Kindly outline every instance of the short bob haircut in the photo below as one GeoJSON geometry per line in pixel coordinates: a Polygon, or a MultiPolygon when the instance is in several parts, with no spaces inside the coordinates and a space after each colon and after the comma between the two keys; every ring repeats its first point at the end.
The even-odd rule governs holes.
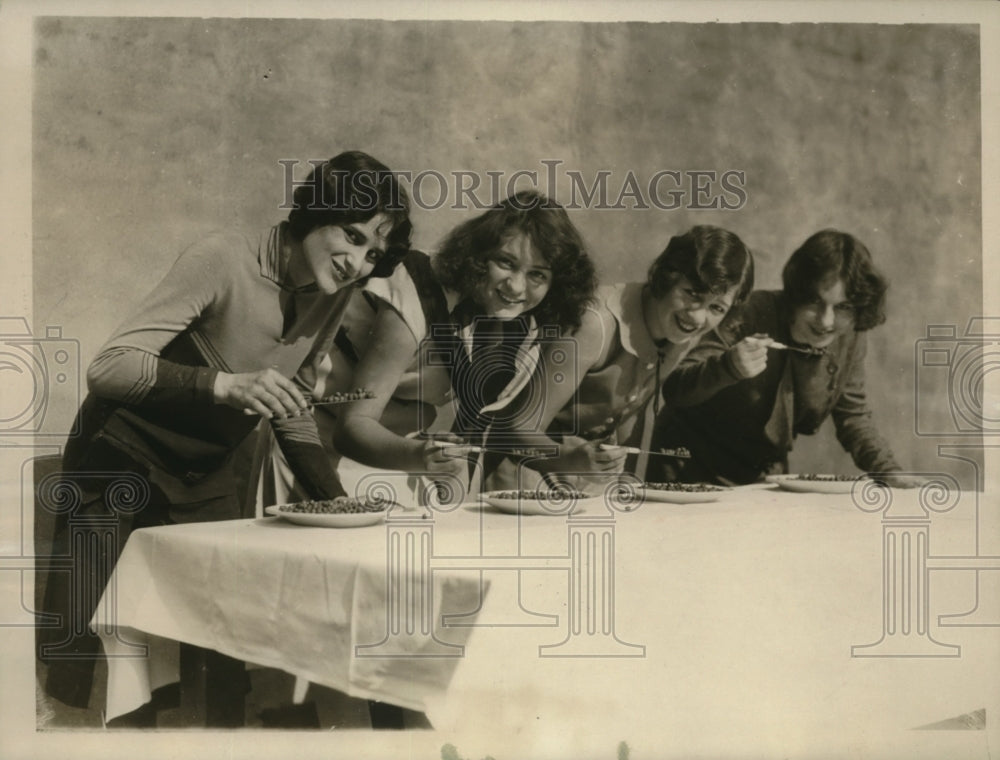
{"type": "Polygon", "coordinates": [[[782,275],[784,292],[793,308],[815,302],[820,290],[831,286],[839,279],[843,280],[846,296],[854,311],[854,331],[866,331],[886,321],[885,307],[888,282],[875,267],[870,253],[863,243],[850,234],[831,229],[826,229],[812,235],[793,253],[784,267],[782,275]]]}
{"type": "Polygon", "coordinates": [[[540,325],[558,326],[564,333],[575,331],[580,325],[583,313],[591,301],[597,284],[594,266],[586,250],[582,239],[563,207],[553,200],[535,191],[521,191],[499,203],[484,213],[456,227],[445,239],[433,263],[441,285],[460,294],[463,299],[470,298],[486,276],[488,261],[513,234],[520,233],[526,236],[552,269],[552,277],[546,297],[530,313],[540,325]]]}
{"type": "Polygon", "coordinates": [[[300,242],[315,229],[326,226],[343,226],[368,221],[380,213],[384,213],[393,225],[386,238],[387,250],[374,267],[371,276],[382,277],[389,276],[409,249],[411,229],[408,195],[394,174],[382,163],[362,151],[346,151],[320,164],[316,165],[305,182],[297,186],[293,194],[293,207],[288,216],[288,226],[291,236],[300,242]]]}
{"type": "Polygon", "coordinates": [[[708,225],[700,225],[692,228],[684,234],[672,237],[664,250],[651,265],[648,273],[647,282],[651,295],[657,299],[661,298],[683,277],[687,278],[696,292],[719,295],[733,288],[737,288],[730,311],[725,318],[731,322],[730,315],[735,319],[736,307],[744,301],[754,287],[754,263],[752,254],[738,236],[724,229],[708,225]]]}

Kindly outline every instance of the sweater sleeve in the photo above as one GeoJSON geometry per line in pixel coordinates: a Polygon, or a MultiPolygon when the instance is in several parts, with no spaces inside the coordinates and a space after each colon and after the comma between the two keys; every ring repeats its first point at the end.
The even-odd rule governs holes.
{"type": "Polygon", "coordinates": [[[224,253],[223,240],[211,238],[194,245],[182,254],[137,310],[124,321],[97,354],[87,371],[88,389],[96,395],[130,404],[150,404],[181,401],[212,403],[216,368],[190,365],[164,359],[160,355],[164,349],[212,306],[227,287],[232,267],[224,253]]]}
{"type": "Polygon", "coordinates": [[[320,440],[315,418],[310,413],[297,417],[271,420],[271,425],[280,448],[298,483],[302,486],[312,499],[324,500],[347,495],[320,440]]]}
{"type": "Polygon", "coordinates": [[[864,333],[858,333],[850,358],[850,363],[842,391],[831,413],[835,426],[838,441],[860,469],[867,472],[887,472],[900,470],[887,441],[880,435],[873,422],[871,410],[868,405],[865,387],[865,373],[866,339],[864,333]]]}
{"type": "Polygon", "coordinates": [[[732,339],[714,331],[704,336],[701,340],[684,358],[663,383],[663,395],[666,404],[675,407],[684,407],[697,405],[707,400],[724,388],[734,384],[742,379],[733,366],[728,352],[732,339]]]}

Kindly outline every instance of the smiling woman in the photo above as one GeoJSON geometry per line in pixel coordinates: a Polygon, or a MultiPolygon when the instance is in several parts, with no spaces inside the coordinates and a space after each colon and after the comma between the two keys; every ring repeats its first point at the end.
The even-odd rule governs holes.
{"type": "Polygon", "coordinates": [[[838,441],[861,470],[880,474],[882,479],[894,486],[917,486],[918,480],[903,476],[890,448],[873,423],[865,388],[866,332],[885,321],[886,280],[875,267],[868,249],[855,236],[828,228],[809,237],[790,257],[782,272],[783,290],[752,292],[738,325],[723,325],[691,352],[663,385],[668,407],[657,424],[656,445],[687,448],[691,458],[663,463],[658,478],[737,485],[761,480],[767,475],[788,472],[788,455],[798,434],[813,435],[828,416],[832,417],[838,441]]]}
{"type": "MultiPolygon", "coordinates": [[[[318,166],[298,190],[288,219],[255,236],[230,231],[198,241],[180,256],[166,276],[100,350],[86,373],[90,392],[80,409],[63,460],[64,476],[82,496],[81,508],[58,516],[54,553],[74,557],[72,572],[55,574],[47,586],[45,609],[61,619],[61,626],[43,629],[40,637],[53,651],[46,687],[51,695],[73,706],[87,705],[100,640],[87,631],[97,601],[129,532],[140,527],[240,517],[241,507],[230,459],[262,418],[268,419],[294,473],[311,499],[326,499],[343,495],[343,489],[322,448],[304,388],[291,379],[330,346],[357,280],[370,275],[388,275],[407,249],[410,230],[407,199],[388,168],[364,153],[347,151],[318,166]],[[101,550],[82,556],[69,550],[86,518],[114,519],[116,544],[108,546],[100,533],[82,536],[101,550]],[[138,475],[149,499],[126,512],[115,501],[112,484],[123,473],[138,475]]],[[[242,681],[234,672],[208,676],[229,684],[233,701],[242,701],[242,681]]]]}
{"type": "Polygon", "coordinates": [[[646,281],[599,287],[595,305],[587,310],[573,338],[576,366],[569,371],[560,356],[566,347],[554,342],[543,347],[539,370],[532,379],[533,395],[542,400],[538,414],[521,414],[502,430],[521,446],[554,450],[558,444],[558,455],[525,464],[507,460],[491,476],[489,488],[538,488],[540,477],[583,485],[579,475],[618,473],[624,468],[643,479],[645,472],[644,454],[629,453],[629,447],[648,451],[653,416],[658,406],[660,381],[705,334],[719,325],[745,298],[753,286],[753,257],[737,235],[715,226],[698,226],[673,238],[651,266],[646,281]],[[626,468],[627,456],[639,457],[626,468]]]}
{"type": "Polygon", "coordinates": [[[391,220],[382,212],[366,222],[357,222],[343,225],[329,225],[316,228],[300,241],[290,240],[289,278],[297,288],[314,283],[321,292],[330,294],[364,277],[368,276],[383,255],[386,246],[385,235],[392,225],[391,220]]]}
{"type": "Polygon", "coordinates": [[[487,258],[485,277],[475,290],[475,299],[481,306],[484,314],[499,319],[513,319],[539,305],[549,291],[553,270],[543,255],[534,249],[531,239],[519,232],[506,239],[497,251],[487,258]]]}
{"type": "Polygon", "coordinates": [[[352,403],[339,420],[334,442],[341,453],[368,466],[467,480],[469,447],[449,445],[458,442],[479,446],[500,414],[509,416],[534,371],[545,340],[576,330],[595,288],[594,268],[580,237],[562,206],[535,192],[521,192],[452,230],[434,259],[412,251],[394,276],[365,288],[378,304],[378,313],[352,383],[375,391],[375,398],[352,403]],[[408,438],[390,431],[381,419],[386,405],[403,377],[419,369],[421,387],[442,392],[438,405],[450,400],[455,419],[449,431],[432,439],[408,438]]]}

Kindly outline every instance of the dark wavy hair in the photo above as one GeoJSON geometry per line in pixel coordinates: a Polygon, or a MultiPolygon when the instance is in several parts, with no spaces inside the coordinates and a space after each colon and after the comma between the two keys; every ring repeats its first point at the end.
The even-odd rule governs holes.
{"type": "Polygon", "coordinates": [[[390,275],[409,248],[412,228],[409,218],[410,205],[408,195],[389,168],[366,153],[359,151],[345,151],[314,167],[306,181],[296,187],[293,196],[293,207],[288,216],[288,227],[292,236],[300,241],[316,228],[332,225],[341,226],[367,221],[382,212],[390,219],[392,227],[386,238],[386,252],[377,262],[370,276],[383,277],[390,275]]]}
{"type": "Polygon", "coordinates": [[[754,263],[752,253],[737,235],[724,229],[708,225],[698,225],[681,235],[672,237],[664,250],[651,265],[646,282],[653,298],[661,298],[683,277],[687,278],[696,292],[718,295],[737,287],[731,307],[725,318],[727,325],[737,318],[738,307],[750,293],[754,284],[754,263]]]}
{"type": "Polygon", "coordinates": [[[888,281],[875,267],[870,253],[863,243],[850,234],[831,229],[825,229],[810,236],[790,257],[783,270],[782,277],[784,291],[792,308],[814,302],[820,290],[830,286],[837,279],[843,279],[846,296],[854,311],[854,331],[865,331],[884,323],[886,319],[885,309],[888,281]]]}
{"type": "Polygon", "coordinates": [[[574,331],[580,326],[583,313],[592,300],[597,283],[594,267],[581,237],[563,207],[551,199],[535,191],[522,191],[506,199],[484,213],[458,226],[448,234],[433,262],[440,284],[456,292],[464,299],[470,298],[486,276],[488,259],[515,233],[523,233],[552,269],[552,279],[546,297],[530,312],[539,325],[556,325],[565,333],[574,331]]]}

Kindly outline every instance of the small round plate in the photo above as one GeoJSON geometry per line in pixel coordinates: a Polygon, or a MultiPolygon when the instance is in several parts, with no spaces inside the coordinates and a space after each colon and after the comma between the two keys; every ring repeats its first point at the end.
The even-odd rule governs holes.
{"type": "Polygon", "coordinates": [[[352,513],[318,513],[296,512],[282,509],[290,504],[267,506],[264,511],[267,515],[277,516],[295,524],[313,527],[344,528],[361,527],[377,524],[385,521],[388,510],[352,513]]]}
{"type": "Polygon", "coordinates": [[[637,491],[642,497],[644,501],[680,504],[699,503],[717,502],[726,489],[715,487],[711,490],[705,491],[677,491],[656,489],[643,485],[637,491]]]}
{"type": "MultiPolygon", "coordinates": [[[[831,480],[805,478],[797,474],[778,474],[766,476],[765,480],[776,485],[783,490],[799,493],[842,494],[850,494],[858,480],[866,479],[864,475],[848,480],[831,480]]],[[[832,478],[837,477],[832,475],[816,475],[815,478],[832,478]]]]}
{"type": "Polygon", "coordinates": [[[562,516],[583,511],[582,502],[588,499],[597,498],[590,494],[583,497],[565,497],[541,500],[537,499],[517,497],[504,497],[499,495],[510,491],[493,491],[481,493],[482,501],[502,512],[509,514],[538,515],[549,516],[562,516]]]}

